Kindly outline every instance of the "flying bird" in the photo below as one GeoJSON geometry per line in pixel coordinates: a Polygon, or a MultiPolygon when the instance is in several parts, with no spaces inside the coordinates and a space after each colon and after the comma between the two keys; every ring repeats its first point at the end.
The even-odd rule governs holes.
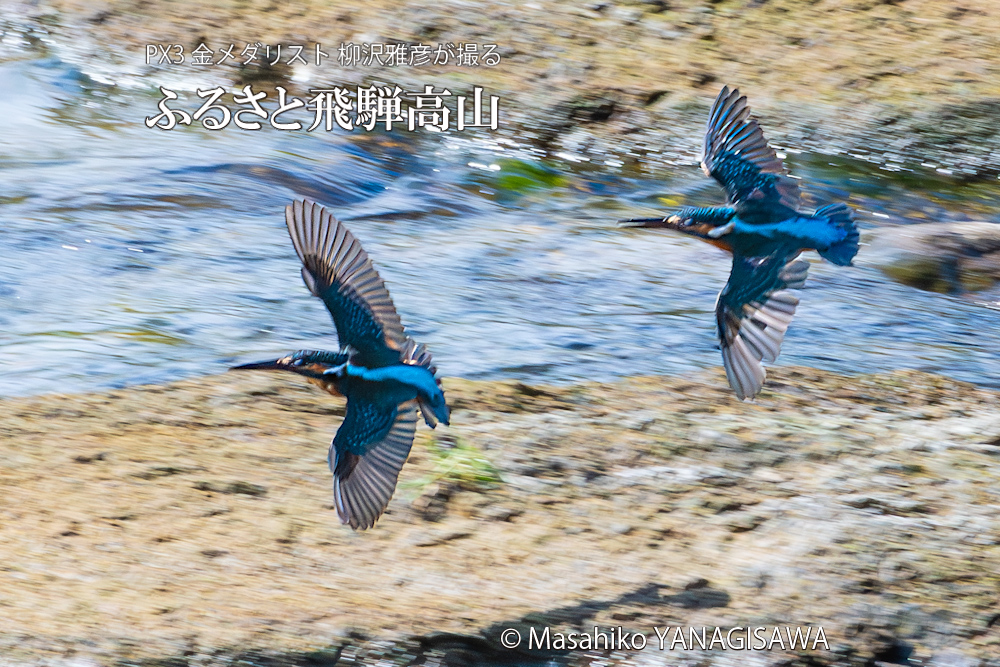
{"type": "Polygon", "coordinates": [[[622,226],[672,229],[701,239],[732,253],[732,267],[728,282],[718,296],[715,309],[717,330],[726,374],[730,385],[740,399],[751,399],[761,391],[766,376],[762,361],[774,362],[800,299],[790,291],[804,286],[809,263],[798,258],[804,250],[816,250],[822,257],[839,266],[849,266],[858,250],[859,236],[851,208],[842,202],[824,206],[809,214],[800,212],[800,193],[797,181],[790,177],[747,106],[746,97],[726,86],[719,94],[710,110],[701,163],[702,170],[721,184],[727,193],[727,207],[686,207],[661,218],[624,220],[622,226]]]}
{"type": "Polygon", "coordinates": [[[429,427],[449,423],[449,410],[428,350],[406,335],[388,291],[364,249],[351,232],[326,209],[310,201],[296,201],[285,209],[286,224],[302,266],[302,276],[310,292],[321,299],[331,313],[341,349],[337,352],[301,350],[275,360],[235,366],[243,370],[279,370],[297,373],[330,394],[347,398],[346,415],[329,448],[328,463],[334,475],[334,501],[341,522],[362,530],[372,527],[384,511],[393,494],[401,468],[406,461],[413,442],[419,411],[429,427]]]}

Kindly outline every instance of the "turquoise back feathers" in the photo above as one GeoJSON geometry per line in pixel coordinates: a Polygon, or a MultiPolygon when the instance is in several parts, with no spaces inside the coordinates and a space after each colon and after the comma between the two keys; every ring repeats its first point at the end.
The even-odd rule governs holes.
{"type": "Polygon", "coordinates": [[[301,275],[310,292],[324,302],[334,322],[341,348],[339,352],[299,351],[273,361],[248,364],[238,367],[249,370],[283,370],[297,373],[331,394],[347,397],[346,415],[330,446],[327,459],[334,474],[334,500],[340,521],[360,531],[372,527],[384,512],[393,495],[400,470],[405,463],[414,438],[419,410],[430,427],[449,422],[449,410],[429,351],[406,335],[388,291],[358,240],[328,210],[310,201],[297,201],[286,207],[285,218],[291,239],[302,265],[301,275]]]}
{"type": "Polygon", "coordinates": [[[417,409],[431,428],[449,421],[449,412],[429,351],[406,335],[391,298],[369,257],[352,233],[326,209],[310,201],[297,201],[285,208],[285,218],[291,239],[303,266],[301,275],[312,294],[321,298],[332,316],[342,348],[350,351],[350,361],[340,385],[348,399],[347,414],[330,447],[329,462],[334,474],[334,500],[341,520],[356,529],[370,528],[383,513],[394,492],[396,481],[414,439],[417,409]]]}
{"type": "Polygon", "coordinates": [[[710,109],[701,163],[704,172],[718,181],[726,191],[729,206],[704,208],[686,207],[665,217],[624,220],[628,226],[670,229],[695,236],[732,253],[732,271],[716,302],[716,324],[724,366],[731,387],[740,399],[751,399],[761,391],[766,375],[762,362],[775,362],[799,301],[793,291],[804,286],[809,264],[798,257],[803,250],[816,250],[824,259],[841,266],[850,265],[859,248],[859,236],[851,208],[842,202],[822,207],[813,214],[799,213],[800,195],[798,183],[787,174],[783,162],[766,140],[756,120],[752,118],[744,96],[726,86],[721,91],[710,109]]]}

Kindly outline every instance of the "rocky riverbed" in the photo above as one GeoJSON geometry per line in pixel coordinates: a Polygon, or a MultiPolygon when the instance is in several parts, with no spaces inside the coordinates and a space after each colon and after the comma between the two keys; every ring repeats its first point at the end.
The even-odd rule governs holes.
{"type": "Polygon", "coordinates": [[[324,454],[343,406],[308,386],[265,375],[235,374],[92,394],[5,399],[0,410],[0,591],[2,664],[91,665],[335,664],[336,660],[405,665],[421,655],[424,664],[524,664],[547,656],[503,649],[498,638],[502,628],[623,628],[651,636],[643,652],[576,652],[562,657],[574,664],[689,665],[1000,664],[998,619],[1000,394],[916,371],[848,378],[800,368],[777,368],[757,403],[740,403],[730,395],[721,372],[683,378],[653,377],[555,387],[445,380],[454,427],[421,430],[388,513],[370,533],[355,533],[337,524],[324,454]],[[823,626],[830,649],[747,652],[657,650],[654,627],[823,626]]]}
{"type": "Polygon", "coordinates": [[[481,84],[503,99],[505,133],[520,139],[530,139],[547,151],[613,156],[652,167],[690,162],[698,154],[706,107],[724,83],[743,88],[776,143],[819,152],[852,152],[891,166],[929,164],[964,177],[1000,174],[1000,6],[990,0],[630,0],[490,2],[470,0],[345,3],[314,0],[289,4],[260,0],[242,2],[179,0],[166,4],[129,1],[45,0],[7,3],[7,28],[109,79],[143,76],[150,85],[183,76],[189,83],[275,81],[298,88],[378,81],[410,86],[447,85],[454,91],[481,84]],[[336,49],[343,43],[396,43],[496,43],[503,60],[498,66],[339,67],[336,49]],[[212,69],[191,65],[190,53],[202,42],[214,50],[251,43],[321,45],[334,56],[319,67],[246,69],[233,60],[212,69]],[[146,44],[181,44],[189,57],[184,66],[145,65],[146,44]]]}

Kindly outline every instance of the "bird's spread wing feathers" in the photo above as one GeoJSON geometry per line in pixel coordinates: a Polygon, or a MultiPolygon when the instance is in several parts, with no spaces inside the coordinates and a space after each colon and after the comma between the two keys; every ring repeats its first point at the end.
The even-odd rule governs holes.
{"type": "Polygon", "coordinates": [[[738,89],[729,90],[728,86],[723,88],[712,107],[709,115],[701,165],[704,170],[724,186],[731,202],[741,204],[745,207],[782,207],[793,212],[798,208],[800,197],[798,183],[787,175],[783,164],[765,138],[756,120],[751,117],[745,96],[741,96],[738,89]]]}
{"type": "Polygon", "coordinates": [[[378,367],[400,362],[400,353],[407,339],[387,289],[361,245],[349,230],[324,208],[310,201],[297,201],[286,207],[286,221],[293,244],[303,265],[302,276],[309,290],[324,301],[333,318],[342,347],[350,346],[357,352],[359,363],[369,367],[378,367]]]}
{"type": "Polygon", "coordinates": [[[788,290],[803,287],[808,269],[808,262],[799,259],[794,255],[774,255],[763,257],[750,257],[735,255],[729,281],[719,295],[716,306],[716,319],[724,366],[731,386],[741,400],[751,398],[761,391],[766,375],[761,361],[773,362],[777,358],[785,332],[794,315],[799,299],[788,290]]]}
{"type": "Polygon", "coordinates": [[[408,457],[415,434],[417,419],[417,401],[410,400],[388,408],[382,408],[373,403],[349,399],[346,416],[331,445],[328,457],[330,466],[334,474],[334,499],[340,521],[356,529],[364,530],[372,527],[385,510],[394,492],[399,474],[408,457]]]}

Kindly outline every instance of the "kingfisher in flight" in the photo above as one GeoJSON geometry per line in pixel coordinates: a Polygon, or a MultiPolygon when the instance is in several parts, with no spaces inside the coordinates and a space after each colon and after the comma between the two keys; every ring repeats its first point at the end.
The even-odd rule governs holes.
{"type": "Polygon", "coordinates": [[[371,528],[384,511],[393,494],[401,468],[406,461],[414,438],[419,411],[429,427],[449,423],[449,410],[428,349],[407,336],[386,287],[360,243],[347,228],[326,209],[310,201],[296,201],[285,208],[285,219],[294,247],[302,264],[302,277],[310,292],[322,300],[331,314],[341,349],[337,352],[301,350],[275,360],[235,366],[242,370],[278,370],[296,373],[332,395],[347,397],[346,415],[329,448],[328,463],[334,475],[333,495],[339,519],[357,531],[371,528]]]}
{"type": "Polygon", "coordinates": [[[732,253],[733,261],[730,275],[716,302],[716,322],[724,366],[730,386],[741,400],[751,399],[761,391],[766,376],[762,361],[774,362],[800,299],[790,291],[804,286],[809,263],[798,258],[803,251],[812,250],[837,266],[850,266],[859,248],[859,235],[851,208],[842,202],[824,206],[809,214],[800,212],[799,184],[790,176],[748,108],[745,96],[725,86],[710,109],[701,162],[702,170],[721,184],[727,193],[727,207],[685,207],[662,218],[624,220],[622,226],[670,229],[694,236],[732,253]]]}

